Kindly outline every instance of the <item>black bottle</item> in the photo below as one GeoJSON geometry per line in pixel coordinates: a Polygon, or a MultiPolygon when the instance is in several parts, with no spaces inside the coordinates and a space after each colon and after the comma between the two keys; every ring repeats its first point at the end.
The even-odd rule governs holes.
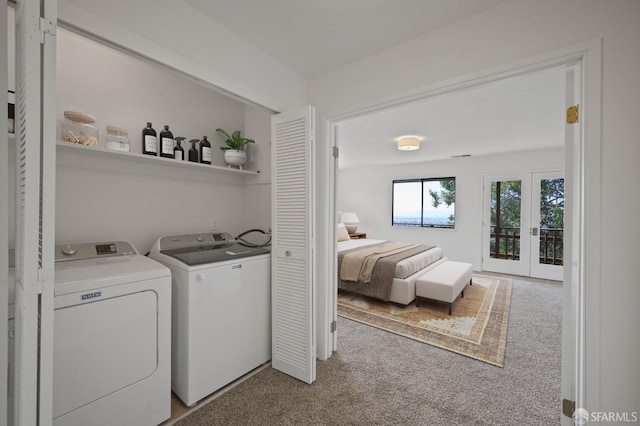
{"type": "Polygon", "coordinates": [[[211,164],[211,145],[209,141],[207,140],[207,136],[203,136],[203,138],[200,144],[200,162],[206,164],[211,164]]]}
{"type": "Polygon", "coordinates": [[[165,124],[164,130],[160,132],[160,156],[168,158],[174,158],[173,147],[174,149],[174,144],[173,135],[171,131],[169,131],[169,126],[165,124]]]}
{"type": "Polygon", "coordinates": [[[198,157],[198,150],[195,145],[198,141],[197,139],[193,139],[189,141],[192,145],[192,146],[189,150],[189,156],[188,160],[191,162],[195,162],[197,163],[199,162],[198,157]]]}
{"type": "Polygon", "coordinates": [[[183,161],[184,159],[184,150],[181,146],[181,142],[186,138],[182,137],[176,137],[175,139],[176,143],[176,147],[174,149],[174,157],[176,160],[183,161]]]}
{"type": "Polygon", "coordinates": [[[157,137],[156,131],[152,127],[152,123],[147,121],[147,126],[142,130],[143,146],[143,154],[157,156],[157,137]]]}

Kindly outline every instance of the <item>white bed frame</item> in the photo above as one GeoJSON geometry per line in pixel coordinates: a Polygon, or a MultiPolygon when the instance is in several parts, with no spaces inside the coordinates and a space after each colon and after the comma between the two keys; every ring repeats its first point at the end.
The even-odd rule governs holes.
{"type": "MultiPolygon", "coordinates": [[[[421,276],[446,260],[447,260],[446,256],[436,261],[406,278],[394,278],[392,282],[389,301],[403,305],[407,305],[413,301],[416,296],[415,285],[415,281],[421,276]]],[[[339,251],[360,247],[376,243],[384,242],[386,240],[362,239],[355,239],[347,241],[340,242],[338,247],[339,251]]]]}

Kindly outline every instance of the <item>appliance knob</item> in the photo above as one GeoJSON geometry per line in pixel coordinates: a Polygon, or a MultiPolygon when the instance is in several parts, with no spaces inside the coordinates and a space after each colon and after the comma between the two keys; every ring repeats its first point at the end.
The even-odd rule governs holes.
{"type": "Polygon", "coordinates": [[[196,276],[196,280],[198,283],[202,283],[204,281],[205,277],[206,276],[202,273],[198,273],[196,276]]]}
{"type": "Polygon", "coordinates": [[[63,254],[67,255],[68,256],[72,256],[76,254],[77,252],[78,251],[69,244],[66,244],[62,249],[63,254]]]}

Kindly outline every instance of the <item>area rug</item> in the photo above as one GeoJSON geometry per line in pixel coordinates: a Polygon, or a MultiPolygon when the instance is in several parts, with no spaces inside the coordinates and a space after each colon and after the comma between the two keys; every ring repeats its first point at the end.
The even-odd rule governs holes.
{"type": "Polygon", "coordinates": [[[404,307],[351,293],[341,291],[338,295],[338,315],[353,320],[488,363],[503,368],[507,333],[512,285],[512,280],[502,277],[473,274],[473,285],[465,287],[463,299],[459,297],[453,304],[452,315],[448,315],[448,305],[438,302],[421,299],[420,307],[415,307],[415,302],[404,307]]]}

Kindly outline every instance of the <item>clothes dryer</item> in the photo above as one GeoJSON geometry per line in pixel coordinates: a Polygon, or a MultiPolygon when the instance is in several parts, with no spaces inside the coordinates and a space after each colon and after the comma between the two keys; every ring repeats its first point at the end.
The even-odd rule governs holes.
{"type": "MultiPolygon", "coordinates": [[[[53,426],[117,425],[156,425],[169,418],[171,413],[170,368],[170,326],[171,280],[170,270],[157,262],[139,254],[129,242],[110,242],[56,245],[54,300],[53,419],[53,426]]],[[[13,376],[14,296],[14,269],[10,263],[9,276],[9,342],[10,376],[13,376]]],[[[10,412],[13,416],[13,378],[9,377],[10,412]]]]}

